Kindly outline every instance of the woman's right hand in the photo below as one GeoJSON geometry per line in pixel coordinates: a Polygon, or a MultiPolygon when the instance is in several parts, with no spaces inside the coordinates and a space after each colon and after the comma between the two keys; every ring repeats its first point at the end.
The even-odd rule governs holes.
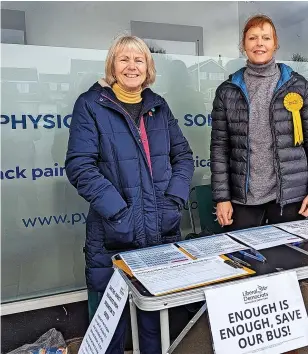
{"type": "Polygon", "coordinates": [[[217,203],[216,214],[218,223],[223,227],[223,226],[227,226],[232,224],[233,222],[232,216],[233,212],[233,208],[231,202],[229,201],[225,201],[227,202],[221,202],[217,203]]]}

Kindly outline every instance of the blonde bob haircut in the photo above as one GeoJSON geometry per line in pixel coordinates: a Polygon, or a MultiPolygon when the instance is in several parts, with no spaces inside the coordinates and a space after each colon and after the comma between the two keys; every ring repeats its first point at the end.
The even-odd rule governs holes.
{"type": "Polygon", "coordinates": [[[145,42],[141,39],[135,36],[121,36],[114,41],[108,52],[105,64],[105,69],[106,81],[111,87],[116,81],[114,69],[114,64],[115,58],[118,52],[127,49],[131,50],[132,49],[136,50],[144,54],[146,59],[147,69],[146,79],[142,85],[142,89],[154,83],[155,82],[156,74],[155,64],[150,51],[148,47],[145,42]]]}

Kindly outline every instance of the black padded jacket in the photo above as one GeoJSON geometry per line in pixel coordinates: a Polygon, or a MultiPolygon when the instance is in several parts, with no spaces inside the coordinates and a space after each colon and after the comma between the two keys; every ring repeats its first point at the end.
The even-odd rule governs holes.
{"type": "MultiPolygon", "coordinates": [[[[218,202],[235,200],[243,204],[247,203],[247,193],[249,189],[250,152],[249,143],[249,98],[243,75],[246,68],[242,68],[234,74],[217,88],[216,95],[213,103],[211,143],[211,178],[213,201],[218,202]]],[[[295,202],[301,201],[308,195],[308,169],[307,165],[308,147],[308,82],[304,77],[294,71],[288,66],[284,64],[278,64],[281,72],[281,76],[274,92],[270,106],[270,124],[274,143],[273,156],[277,178],[277,201],[281,206],[295,202]],[[285,96],[292,92],[298,93],[303,99],[303,106],[300,111],[304,139],[304,143],[299,146],[294,146],[294,133],[292,113],[285,108],[283,102],[285,96]]]]}

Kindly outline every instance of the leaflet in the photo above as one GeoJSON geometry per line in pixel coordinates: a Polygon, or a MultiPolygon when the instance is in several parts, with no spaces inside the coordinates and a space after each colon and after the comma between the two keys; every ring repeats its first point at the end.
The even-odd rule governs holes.
{"type": "Polygon", "coordinates": [[[196,258],[206,258],[215,256],[234,252],[246,249],[249,247],[243,245],[232,239],[226,234],[218,234],[220,235],[208,236],[196,239],[179,242],[178,245],[187,252],[196,258]]]}
{"type": "Polygon", "coordinates": [[[255,273],[247,268],[236,268],[229,265],[225,258],[217,256],[209,259],[192,260],[184,263],[171,265],[167,268],[163,267],[155,269],[150,269],[135,273],[135,276],[151,294],[156,295],[156,296],[200,286],[220,281],[243,276],[255,273]]]}
{"type": "Polygon", "coordinates": [[[276,224],[275,226],[280,229],[284,230],[294,235],[302,237],[306,239],[308,239],[308,219],[304,220],[298,221],[284,223],[280,224],[276,224]]]}
{"type": "Polygon", "coordinates": [[[159,246],[126,252],[119,254],[122,259],[130,269],[133,272],[139,271],[150,268],[152,269],[158,267],[165,266],[171,264],[177,264],[183,262],[187,262],[192,259],[187,255],[181,251],[173,244],[166,244],[159,246]]]}
{"type": "Polygon", "coordinates": [[[303,241],[302,239],[287,232],[283,230],[277,228],[271,225],[236,231],[227,233],[231,236],[253,248],[259,250],[277,246],[290,243],[303,241]]]}

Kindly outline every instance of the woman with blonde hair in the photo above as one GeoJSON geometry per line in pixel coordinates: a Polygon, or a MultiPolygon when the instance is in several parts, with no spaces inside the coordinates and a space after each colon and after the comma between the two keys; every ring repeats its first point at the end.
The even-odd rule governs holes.
{"type": "Polygon", "coordinates": [[[247,66],[239,70],[218,87],[213,105],[212,119],[211,162],[213,200],[217,203],[216,212],[219,224],[230,229],[240,229],[263,225],[267,222],[272,224],[302,219],[308,216],[308,169],[307,165],[308,147],[308,81],[285,64],[277,64],[274,57],[278,47],[278,39],[275,27],[271,19],[263,15],[257,15],[248,20],[243,31],[242,48],[247,57],[247,66]]]}
{"type": "MultiPolygon", "coordinates": [[[[181,210],[188,197],[190,184],[194,170],[191,150],[165,100],[147,87],[155,82],[155,68],[153,59],[147,45],[140,39],[133,36],[124,36],[117,39],[108,51],[105,67],[106,79],[101,79],[77,99],[73,112],[66,162],[66,172],[70,181],[77,189],[79,194],[91,204],[87,218],[85,251],[86,261],[86,278],[89,295],[97,294],[94,311],[113,272],[111,257],[117,252],[178,241],[180,237],[181,210]]],[[[141,353],[147,354],[161,354],[159,313],[138,311],[138,316],[141,353]]],[[[128,311],[126,307],[106,353],[124,353],[125,332],[128,311]]]]}

